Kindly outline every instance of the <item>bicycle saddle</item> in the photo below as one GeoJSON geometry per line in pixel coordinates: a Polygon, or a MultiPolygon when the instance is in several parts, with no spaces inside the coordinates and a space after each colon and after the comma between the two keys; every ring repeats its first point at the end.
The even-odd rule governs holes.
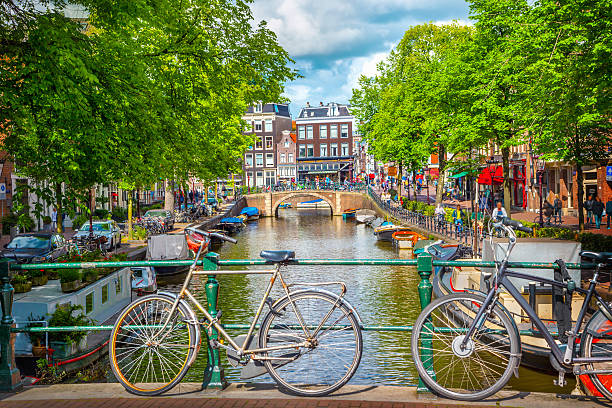
{"type": "Polygon", "coordinates": [[[599,263],[605,263],[612,264],[612,252],[601,252],[581,251],[580,256],[585,258],[590,259],[599,263]]]}
{"type": "Polygon", "coordinates": [[[295,255],[295,251],[275,250],[264,250],[260,252],[260,256],[268,261],[275,263],[282,262],[294,259],[295,255]]]}

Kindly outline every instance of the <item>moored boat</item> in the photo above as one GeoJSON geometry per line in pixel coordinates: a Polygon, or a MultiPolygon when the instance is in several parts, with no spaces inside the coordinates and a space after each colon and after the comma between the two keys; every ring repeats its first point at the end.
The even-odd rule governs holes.
{"type": "Polygon", "coordinates": [[[137,296],[141,296],[146,294],[157,293],[157,282],[156,278],[155,269],[151,267],[131,267],[131,284],[132,290],[137,296]]]}
{"type": "Polygon", "coordinates": [[[241,219],[237,217],[227,217],[220,220],[218,227],[228,233],[234,233],[242,229],[245,225],[241,219]]]}
{"type": "Polygon", "coordinates": [[[260,214],[259,210],[255,207],[246,207],[241,210],[240,215],[244,215],[245,216],[247,221],[254,221],[259,219],[260,215],[260,214]]]}
{"type": "Polygon", "coordinates": [[[408,230],[401,230],[395,231],[392,235],[392,239],[394,246],[400,249],[412,249],[417,242],[422,239],[426,239],[426,237],[416,232],[408,230]]]}
{"type": "Polygon", "coordinates": [[[375,211],[367,209],[360,209],[355,212],[355,219],[357,223],[366,223],[373,221],[377,216],[375,211]]]}
{"type": "Polygon", "coordinates": [[[382,223],[379,227],[376,227],[374,231],[374,235],[376,235],[378,240],[380,240],[392,242],[393,238],[392,237],[394,232],[401,231],[410,231],[409,227],[404,227],[392,224],[392,223],[387,221],[382,223]]]}
{"type": "Polygon", "coordinates": [[[356,214],[357,209],[346,209],[348,210],[344,210],[342,214],[343,219],[354,218],[356,214]]]}
{"type": "Polygon", "coordinates": [[[289,202],[281,202],[281,204],[279,204],[278,208],[280,209],[291,208],[292,206],[293,205],[289,202]]]}
{"type": "MultiPolygon", "coordinates": [[[[181,260],[185,260],[190,259],[188,247],[186,238],[184,234],[162,234],[148,237],[147,248],[146,260],[162,260],[166,261],[181,260]]],[[[170,266],[155,266],[155,272],[157,276],[178,274],[186,271],[189,266],[179,265],[174,265],[170,266]]]]}
{"type": "Polygon", "coordinates": [[[316,200],[311,200],[298,203],[295,208],[302,209],[306,208],[310,209],[325,208],[329,208],[329,204],[325,201],[322,199],[314,199],[316,200]]]}

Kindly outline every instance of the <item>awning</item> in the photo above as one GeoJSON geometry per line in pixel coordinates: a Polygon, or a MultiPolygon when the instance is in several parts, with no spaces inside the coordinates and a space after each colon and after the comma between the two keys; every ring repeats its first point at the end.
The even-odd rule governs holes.
{"type": "Polygon", "coordinates": [[[335,174],[340,170],[329,170],[325,171],[310,171],[305,174],[311,174],[315,175],[322,174],[335,174]]]}
{"type": "Polygon", "coordinates": [[[466,171],[456,174],[453,175],[448,178],[454,178],[454,179],[466,176],[468,173],[469,172],[466,171]]]}
{"type": "Polygon", "coordinates": [[[479,175],[477,181],[479,184],[490,185],[499,185],[503,183],[503,167],[500,165],[497,166],[484,168],[479,175]]]}

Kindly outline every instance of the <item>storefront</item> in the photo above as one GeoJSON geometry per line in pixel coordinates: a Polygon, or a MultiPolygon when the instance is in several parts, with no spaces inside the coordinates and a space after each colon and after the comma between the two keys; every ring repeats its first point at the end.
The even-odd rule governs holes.
{"type": "Polygon", "coordinates": [[[512,202],[512,206],[524,209],[527,207],[528,200],[527,196],[526,187],[526,169],[525,161],[520,161],[522,162],[513,163],[511,169],[511,180],[512,202]]]}

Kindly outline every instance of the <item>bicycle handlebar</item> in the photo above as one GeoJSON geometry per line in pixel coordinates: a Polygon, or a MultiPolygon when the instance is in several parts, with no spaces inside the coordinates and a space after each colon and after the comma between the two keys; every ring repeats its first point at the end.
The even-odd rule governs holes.
{"type": "Polygon", "coordinates": [[[185,229],[188,231],[192,231],[207,237],[215,237],[228,242],[235,244],[237,243],[237,240],[233,238],[227,236],[223,234],[217,233],[212,233],[205,231],[199,229],[194,227],[190,227],[185,229]]]}
{"type": "Polygon", "coordinates": [[[533,229],[529,227],[525,226],[521,223],[519,221],[513,220],[507,217],[506,217],[502,219],[502,223],[507,226],[511,227],[514,229],[527,233],[532,233],[533,229]]]}

